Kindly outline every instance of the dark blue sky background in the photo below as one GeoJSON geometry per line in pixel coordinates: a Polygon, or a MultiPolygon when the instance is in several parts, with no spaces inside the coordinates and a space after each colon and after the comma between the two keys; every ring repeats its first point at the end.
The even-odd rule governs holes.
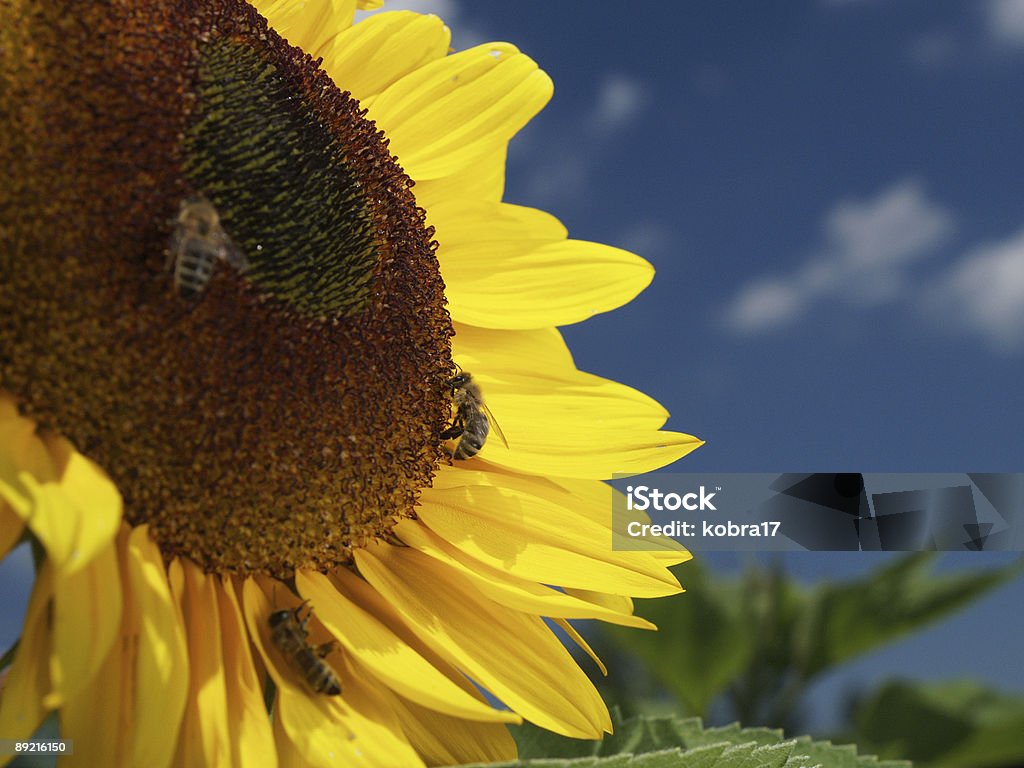
{"type": "MultiPolygon", "coordinates": [[[[564,331],[581,368],[636,386],[658,398],[672,413],[669,427],[701,436],[708,444],[673,467],[677,471],[1023,471],[1024,400],[1019,393],[1024,373],[1024,12],[1023,0],[851,0],[656,2],[406,0],[401,7],[432,10],[450,22],[455,48],[506,39],[534,57],[555,81],[555,98],[511,145],[506,200],[547,209],[565,221],[572,235],[632,249],[655,264],[654,285],[629,306],[564,331]]],[[[848,666],[817,687],[817,724],[836,722],[843,690],[900,675],[930,679],[974,677],[1023,693],[1024,579],[1000,590],[935,628],[848,666]]],[[[787,565],[803,582],[849,577],[879,564],[879,554],[804,554],[788,556],[787,565]]],[[[943,569],[996,566],[1008,556],[962,554],[943,557],[943,569]]],[[[734,557],[705,558],[723,570],[736,566],[734,557]]]]}
{"type": "Polygon", "coordinates": [[[638,385],[664,402],[673,413],[672,427],[703,436],[709,443],[685,462],[688,469],[1019,470],[1024,409],[1016,392],[1024,370],[1024,156],[1024,30],[1017,46],[991,39],[983,3],[848,1],[844,3],[632,3],[624,16],[618,3],[541,3],[466,5],[466,21],[509,38],[536,57],[556,80],[556,99],[524,134],[511,159],[507,198],[547,208],[564,219],[573,235],[632,248],[654,262],[659,273],[652,287],[629,307],[566,331],[581,366],[638,385]],[[1001,275],[999,263],[1015,279],[994,318],[983,315],[997,298],[980,287],[1001,275]],[[935,36],[936,51],[923,61],[919,49],[935,36]],[[984,259],[1001,249],[1011,253],[995,266],[984,259]],[[766,284],[781,297],[757,295],[766,284]]]}
{"type": "MultiPolygon", "coordinates": [[[[708,444],[675,466],[676,471],[1022,471],[1024,342],[1024,0],[805,0],[775,3],[741,0],[626,3],[607,0],[407,0],[387,6],[435,11],[451,24],[457,49],[489,40],[508,40],[535,58],[555,79],[555,99],[512,144],[506,200],[547,209],[565,221],[573,237],[611,243],[640,253],[658,268],[654,284],[632,305],[565,330],[579,367],[644,389],[673,412],[668,427],[702,436],[708,444]]],[[[1008,690],[1023,691],[1024,581],[1018,581],[939,627],[853,665],[819,687],[822,724],[827,724],[845,686],[900,674],[935,679],[978,676],[1008,690]]],[[[789,568],[806,582],[852,575],[877,564],[877,556],[805,554],[788,557],[789,568]]],[[[948,569],[1001,564],[1007,558],[986,554],[945,557],[948,569]]],[[[0,565],[0,583],[10,584],[29,569],[26,552],[0,565]]],[[[0,616],[20,615],[23,597],[4,588],[0,616]]],[[[5,620],[0,627],[2,648],[17,634],[17,625],[5,620]]],[[[728,557],[711,561],[728,569],[728,557]]]]}

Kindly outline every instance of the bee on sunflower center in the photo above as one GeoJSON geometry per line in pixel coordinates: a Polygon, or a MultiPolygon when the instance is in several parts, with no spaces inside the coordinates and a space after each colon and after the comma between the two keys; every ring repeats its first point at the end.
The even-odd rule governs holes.
{"type": "Polygon", "coordinates": [[[447,381],[455,413],[451,426],[444,430],[440,436],[442,440],[459,440],[449,452],[454,459],[466,460],[473,457],[483,448],[492,427],[506,448],[508,443],[501,429],[490,410],[485,404],[480,386],[468,372],[461,372],[447,381]]]}
{"type": "Polygon", "coordinates": [[[201,294],[212,277],[217,261],[223,261],[243,273],[251,267],[248,260],[223,229],[217,209],[204,197],[197,195],[182,200],[171,239],[168,266],[173,272],[174,286],[183,298],[193,298],[201,294]]]}

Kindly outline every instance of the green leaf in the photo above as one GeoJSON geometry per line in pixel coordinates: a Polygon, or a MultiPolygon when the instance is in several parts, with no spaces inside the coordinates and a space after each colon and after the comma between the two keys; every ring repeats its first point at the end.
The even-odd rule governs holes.
{"type": "Polygon", "coordinates": [[[896,560],[858,580],[839,585],[820,586],[813,594],[799,625],[797,641],[801,647],[801,675],[805,679],[860,654],[894,640],[952,613],[992,589],[1005,583],[1024,571],[1024,560],[1019,560],[1003,568],[979,570],[938,576],[931,570],[935,558],[929,553],[915,553],[896,560]]]}
{"type": "Polygon", "coordinates": [[[780,567],[751,567],[739,579],[721,580],[689,563],[678,572],[687,592],[682,595],[639,604],[637,612],[659,625],[658,633],[644,633],[618,628],[602,628],[608,638],[629,657],[624,662],[641,661],[648,673],[648,680],[638,683],[636,674],[609,679],[623,701],[649,694],[661,684],[679,700],[688,714],[707,715],[715,696],[726,696],[732,715],[745,722],[767,722],[798,730],[800,712],[809,681],[833,667],[938,620],[1024,571],[1024,560],[1002,568],[936,575],[931,554],[921,553],[889,560],[884,566],[860,578],[842,583],[806,588],[794,582],[780,567]]]}
{"type": "Polygon", "coordinates": [[[896,768],[910,765],[903,762],[879,762],[875,757],[859,756],[853,746],[836,746],[826,742],[815,742],[806,737],[786,740],[781,731],[762,728],[743,729],[736,725],[705,729],[698,718],[633,718],[619,722],[615,712],[615,733],[602,741],[580,741],[542,733],[532,725],[514,729],[522,760],[513,763],[491,764],[488,768],[689,768],[896,768]]]}
{"type": "Polygon", "coordinates": [[[914,684],[900,682],[888,684],[861,706],[857,716],[858,737],[883,754],[901,754],[937,768],[979,768],[983,766],[1001,766],[1024,763],[1024,696],[1004,694],[972,681],[914,684]]]}

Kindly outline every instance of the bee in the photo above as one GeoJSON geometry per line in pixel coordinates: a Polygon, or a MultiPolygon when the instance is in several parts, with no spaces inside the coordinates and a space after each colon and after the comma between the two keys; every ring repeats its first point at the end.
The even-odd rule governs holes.
{"type": "Polygon", "coordinates": [[[180,295],[186,298],[194,298],[202,292],[211,278],[217,261],[224,261],[243,273],[250,266],[246,257],[235,245],[222,228],[219,215],[213,205],[202,196],[190,196],[181,203],[170,245],[170,258],[167,265],[173,268],[174,284],[180,295]]]}
{"type": "Polygon", "coordinates": [[[335,645],[334,641],[312,648],[307,641],[308,634],[307,626],[313,611],[308,608],[305,618],[301,617],[302,608],[307,605],[307,601],[297,606],[294,610],[281,610],[273,612],[269,619],[272,640],[284,656],[288,658],[295,670],[299,672],[308,685],[316,692],[333,696],[341,693],[341,685],[336,672],[324,659],[333,649],[335,645]]]}
{"type": "Polygon", "coordinates": [[[484,402],[480,387],[468,372],[462,372],[449,379],[448,384],[455,409],[455,416],[451,425],[440,436],[442,440],[460,439],[454,449],[449,451],[454,459],[470,459],[482,449],[492,425],[501,440],[507,447],[508,443],[498,424],[484,402]]]}

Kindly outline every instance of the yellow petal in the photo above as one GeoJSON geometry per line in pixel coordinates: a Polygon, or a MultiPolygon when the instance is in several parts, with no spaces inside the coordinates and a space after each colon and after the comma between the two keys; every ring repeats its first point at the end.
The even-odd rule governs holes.
{"type": "Polygon", "coordinates": [[[598,738],[612,726],[599,694],[542,620],[495,605],[444,565],[408,548],[382,545],[355,551],[357,565],[365,578],[402,613],[410,627],[436,650],[463,669],[465,673],[527,719],[557,733],[578,738],[598,738]]]}
{"type": "Polygon", "coordinates": [[[280,716],[272,716],[272,726],[275,744],[277,751],[276,755],[278,768],[307,768],[308,762],[305,756],[305,748],[292,741],[291,737],[284,727],[280,716]]]}
{"type": "Polygon", "coordinates": [[[511,371],[534,370],[575,373],[576,370],[571,353],[560,332],[555,328],[513,331],[486,329],[454,322],[455,335],[452,341],[453,358],[466,371],[475,372],[481,364],[490,371],[511,371]]]}
{"type": "Polygon", "coordinates": [[[134,722],[131,730],[133,741],[131,765],[142,765],[160,768],[169,764],[173,755],[185,706],[189,681],[189,667],[183,623],[177,604],[171,594],[161,553],[148,534],[148,526],[143,525],[133,529],[129,537],[126,561],[128,578],[136,615],[144,618],[138,625],[138,648],[135,672],[135,699],[134,722]],[[153,706],[154,701],[160,701],[160,707],[153,706]]]}
{"type": "MultiPolygon", "coordinates": [[[[488,364],[488,360],[503,361],[505,356],[493,353],[482,356],[464,353],[465,345],[459,345],[457,358],[467,371],[471,370],[489,406],[504,428],[506,423],[515,432],[526,433],[527,425],[515,426],[515,420],[525,421],[524,411],[532,409],[529,420],[533,432],[549,431],[553,428],[578,426],[575,422],[592,418],[595,423],[605,419],[614,419],[619,427],[645,428],[654,431],[666,421],[668,414],[659,404],[637,390],[610,380],[579,371],[543,369],[534,371],[500,369],[488,364]],[[552,424],[552,419],[559,419],[558,424],[552,424]],[[538,420],[545,429],[539,429],[538,420]]],[[[602,424],[587,423],[591,430],[600,429],[602,424]]],[[[553,471],[545,474],[559,474],[553,471]]]]}
{"type": "Polygon", "coordinates": [[[357,753],[352,740],[353,735],[343,721],[341,696],[318,695],[306,689],[287,660],[272,642],[269,626],[271,612],[289,607],[276,599],[273,606],[256,581],[250,577],[242,582],[242,606],[250,638],[277,688],[277,696],[274,706],[274,720],[282,726],[277,738],[282,767],[290,763],[289,748],[279,749],[287,743],[302,745],[302,751],[309,757],[309,765],[328,765],[328,754],[333,762],[343,755],[353,758],[357,753]]]}
{"type": "Polygon", "coordinates": [[[451,36],[450,31],[439,18],[405,11],[375,15],[347,29],[326,44],[320,53],[323,57],[322,67],[341,90],[348,91],[359,101],[364,102],[375,96],[400,79],[430,62],[443,58],[447,53],[451,36]]]}
{"type": "Polygon", "coordinates": [[[242,585],[242,605],[250,637],[277,687],[277,696],[274,706],[275,734],[280,765],[284,767],[294,765],[310,766],[359,765],[381,766],[402,765],[396,758],[389,763],[388,755],[407,756],[409,766],[421,765],[400,734],[362,715],[347,701],[352,687],[360,688],[342,664],[343,654],[335,653],[327,658],[341,679],[343,694],[334,696],[313,693],[303,684],[271,640],[268,621],[272,610],[288,608],[288,596],[280,592],[273,609],[263,588],[253,579],[246,579],[242,585]]]}
{"type": "Polygon", "coordinates": [[[55,567],[54,578],[54,598],[52,611],[53,631],[53,653],[50,664],[52,691],[44,703],[50,708],[56,708],[75,696],[94,679],[120,633],[122,620],[122,598],[121,577],[115,548],[112,541],[110,546],[101,551],[83,567],[70,572],[55,567]]]}
{"type": "Polygon", "coordinates": [[[361,734],[374,744],[376,752],[370,759],[383,766],[416,768],[425,764],[407,740],[395,710],[389,706],[389,699],[385,689],[374,684],[372,676],[353,659],[346,657],[342,664],[348,682],[344,694],[346,702],[352,709],[351,727],[360,729],[361,734]]]}
{"type": "Polygon", "coordinates": [[[556,218],[539,210],[486,200],[471,201],[459,198],[430,205],[427,209],[427,222],[435,227],[439,259],[454,320],[488,328],[540,328],[577,322],[627,303],[649,284],[655,271],[646,261],[628,252],[601,244],[566,239],[566,229],[556,218]]]}
{"type": "Polygon", "coordinates": [[[67,761],[77,761],[84,765],[102,765],[111,768],[128,768],[131,764],[128,760],[132,737],[132,725],[122,706],[124,697],[129,691],[131,683],[128,671],[123,667],[128,660],[112,653],[104,663],[94,683],[83,691],[84,695],[77,696],[64,704],[60,711],[60,731],[63,738],[74,742],[74,756],[67,761]]]}
{"type": "MultiPolygon", "coordinates": [[[[126,601],[114,643],[93,678],[72,696],[68,697],[60,711],[60,727],[62,738],[74,741],[75,753],[71,761],[91,765],[102,765],[117,768],[128,766],[134,726],[131,715],[135,707],[135,688],[133,674],[136,662],[137,646],[135,639],[139,618],[131,608],[130,601],[126,601]]],[[[127,543],[127,526],[118,540],[119,555],[124,555],[127,543]]],[[[119,572],[119,578],[127,580],[127,572],[119,572]]],[[[119,563],[124,566],[124,557],[118,557],[119,563]]]]}
{"type": "Polygon", "coordinates": [[[332,38],[352,25],[356,4],[355,0],[254,0],[253,5],[268,21],[273,29],[291,44],[316,57],[320,55],[320,50],[332,38]]]}
{"type": "Polygon", "coordinates": [[[396,712],[404,734],[412,746],[428,765],[458,765],[470,763],[486,763],[512,761],[517,755],[515,743],[507,728],[497,723],[484,723],[461,720],[415,704],[392,693],[386,689],[381,689],[381,693],[386,696],[389,707],[396,712]]]}
{"type": "Polygon", "coordinates": [[[9,398],[0,398],[0,497],[25,523],[46,549],[48,558],[56,567],[69,573],[83,567],[99,552],[109,548],[119,527],[121,516],[121,500],[116,488],[100,469],[75,451],[68,441],[55,436],[38,437],[33,421],[19,416],[9,398]]]}
{"type": "MultiPolygon", "coordinates": [[[[50,690],[49,661],[51,638],[49,611],[53,596],[53,568],[45,563],[37,575],[27,609],[19,645],[7,674],[0,701],[0,733],[5,738],[18,740],[30,737],[44,720],[47,711],[43,704],[44,699],[50,690]]],[[[0,757],[0,765],[5,764],[4,758],[0,757]]]]}
{"type": "Polygon", "coordinates": [[[232,751],[229,726],[227,720],[227,700],[224,669],[220,640],[220,620],[216,594],[218,587],[213,577],[205,575],[191,560],[180,558],[171,563],[170,583],[185,624],[190,668],[188,692],[175,764],[181,766],[228,764],[232,751]]]}
{"type": "Polygon", "coordinates": [[[232,748],[231,765],[271,767],[276,766],[274,738],[264,702],[263,685],[256,673],[244,619],[239,606],[234,586],[229,578],[223,576],[217,594],[227,698],[227,717],[232,748]]]}
{"type": "MultiPolygon", "coordinates": [[[[677,565],[688,561],[692,559],[692,554],[680,545],[680,549],[659,549],[651,548],[646,550],[651,556],[662,562],[667,566],[677,565]]],[[[665,543],[663,538],[660,543],[665,543]]]]}
{"type": "Polygon", "coordinates": [[[539,210],[492,201],[469,201],[457,199],[428,207],[427,222],[435,227],[439,259],[454,320],[487,328],[541,328],[578,322],[631,301],[652,280],[654,271],[650,264],[631,253],[601,244],[566,239],[566,228],[555,218],[539,210]]]}
{"type": "Polygon", "coordinates": [[[357,10],[371,10],[383,7],[383,0],[357,0],[357,10]]]}
{"type": "Polygon", "coordinates": [[[464,268],[478,271],[490,267],[492,263],[528,252],[539,245],[564,240],[568,233],[564,225],[553,215],[538,209],[494,201],[457,198],[434,203],[427,211],[427,223],[435,227],[442,268],[464,268]]]}
{"type": "Polygon", "coordinates": [[[6,502],[3,498],[0,498],[0,560],[4,559],[19,541],[24,530],[24,522],[6,502]]]}
{"type": "Polygon", "coordinates": [[[53,505],[43,507],[51,514],[35,515],[27,523],[46,549],[49,556],[59,568],[63,563],[70,574],[87,563],[101,552],[109,551],[109,546],[121,522],[121,498],[115,486],[98,467],[77,453],[64,441],[55,440],[50,445],[51,453],[60,450],[67,458],[59,484],[60,495],[54,494],[53,505]]]}
{"type": "Polygon", "coordinates": [[[592,648],[573,626],[566,619],[554,619],[555,623],[569,636],[578,647],[590,656],[597,665],[604,676],[608,675],[607,668],[592,648]]]}
{"type": "Polygon", "coordinates": [[[395,526],[394,533],[406,544],[444,563],[463,576],[485,595],[498,603],[520,611],[546,617],[597,619],[625,626],[653,629],[654,625],[640,617],[605,609],[601,606],[580,600],[570,595],[540,584],[511,576],[507,572],[473,560],[415,520],[402,520],[395,526]]]}
{"type": "MultiPolygon", "coordinates": [[[[4,558],[20,539],[24,529],[24,521],[7,502],[4,492],[0,489],[0,561],[4,558]]],[[[19,419],[14,402],[0,392],[0,442],[1,450],[6,450],[11,436],[12,427],[16,432],[19,419]]],[[[4,460],[0,459],[0,467],[4,460]]]]}
{"type": "MultiPolygon", "coordinates": [[[[17,475],[22,472],[28,473],[41,482],[52,481],[58,476],[57,468],[42,441],[36,434],[36,427],[35,423],[19,414],[14,400],[0,390],[0,482],[16,487],[17,475]]],[[[2,491],[7,486],[0,484],[0,495],[19,507],[24,503],[20,497],[12,498],[14,490],[2,491]]]]}
{"type": "Polygon", "coordinates": [[[417,180],[414,192],[418,204],[428,210],[440,202],[458,198],[471,201],[482,200],[500,201],[504,193],[508,140],[495,140],[481,145],[479,158],[473,163],[461,168],[451,169],[449,173],[434,179],[417,180]]]}
{"type": "Polygon", "coordinates": [[[391,141],[390,149],[411,178],[417,181],[440,178],[470,165],[493,151],[494,142],[505,142],[521,129],[549,100],[553,90],[550,78],[537,68],[536,63],[507,43],[494,43],[479,46],[435,61],[404,77],[382,93],[370,104],[368,117],[377,122],[391,141]]]}
{"type": "Polygon", "coordinates": [[[487,701],[477,687],[471,684],[457,668],[420,639],[397,610],[387,600],[362,578],[343,568],[337,568],[328,576],[335,588],[353,602],[376,618],[403,642],[428,661],[450,681],[474,698],[481,702],[487,701]]]}
{"type": "Polygon", "coordinates": [[[572,588],[565,588],[566,593],[573,595],[580,599],[597,604],[620,613],[628,614],[632,614],[634,610],[634,604],[631,597],[622,595],[616,595],[584,589],[572,588]]]}
{"type": "MultiPolygon", "coordinates": [[[[616,556],[623,562],[658,563],[659,567],[676,565],[692,559],[692,555],[685,547],[674,540],[659,536],[640,537],[628,535],[628,524],[632,521],[650,523],[650,517],[638,510],[626,511],[623,494],[602,480],[527,476],[499,468],[489,468],[486,474],[462,475],[458,473],[479,471],[459,466],[443,469],[447,473],[436,487],[456,487],[473,481],[471,477],[483,484],[512,487],[544,497],[597,524],[611,533],[612,549],[618,550],[616,556]],[[613,516],[613,507],[616,503],[619,512],[613,516]],[[644,543],[642,548],[636,546],[638,542],[644,543]]],[[[612,607],[617,598],[606,595],[604,600],[598,603],[612,607]]],[[[631,606],[626,612],[632,612],[631,606]]]]}
{"type": "Polygon", "coordinates": [[[607,479],[618,473],[643,473],[669,464],[703,444],[698,438],[685,434],[658,430],[667,415],[661,406],[643,394],[621,384],[577,371],[501,371],[487,365],[487,360],[498,360],[498,355],[481,350],[466,355],[466,345],[458,345],[456,358],[464,369],[472,372],[484,395],[491,415],[507,439],[507,445],[492,432],[479,456],[499,466],[526,474],[598,479],[607,479]]]}
{"type": "Polygon", "coordinates": [[[495,722],[518,722],[519,718],[510,713],[496,710],[481,703],[453,684],[425,659],[401,641],[380,622],[342,594],[321,573],[298,571],[295,576],[298,592],[315,606],[317,617],[338,641],[364,666],[388,686],[403,696],[426,707],[467,719],[495,722]]]}
{"type": "Polygon", "coordinates": [[[626,251],[602,244],[573,240],[564,240],[540,246],[527,253],[512,257],[488,259],[485,244],[471,250],[465,248],[452,259],[445,253],[442,262],[442,270],[449,285],[450,310],[453,317],[461,322],[492,328],[536,328],[577,323],[628,303],[650,284],[654,271],[647,262],[626,251]]]}
{"type": "MultiPolygon", "coordinates": [[[[560,396],[564,401],[575,397],[592,398],[604,406],[605,411],[619,419],[630,419],[638,425],[657,428],[664,424],[669,415],[668,411],[651,397],[631,387],[576,369],[557,329],[505,332],[458,324],[453,342],[453,356],[465,370],[471,371],[483,388],[483,393],[488,402],[497,394],[520,387],[522,393],[532,396],[560,396]],[[536,361],[531,367],[522,352],[527,344],[538,344],[536,361]]],[[[574,411],[587,411],[588,401],[575,404],[574,411]]]]}
{"type": "Polygon", "coordinates": [[[649,516],[638,510],[627,510],[623,494],[605,483],[571,478],[557,478],[556,483],[575,497],[580,502],[575,508],[581,513],[613,530],[613,546],[623,550],[641,550],[647,555],[667,566],[680,564],[693,558],[691,554],[681,543],[661,536],[628,536],[628,524],[634,521],[645,523],[651,522],[649,516]],[[613,504],[618,510],[618,514],[612,515],[613,504]]]}
{"type": "Polygon", "coordinates": [[[575,499],[549,480],[476,470],[449,469],[436,475],[433,488],[424,489],[417,515],[428,527],[459,550],[477,560],[518,577],[540,583],[642,597],[655,597],[678,593],[681,588],[668,570],[645,552],[620,552],[613,549],[610,529],[574,511],[575,499]]]}
{"type": "MultiPolygon", "coordinates": [[[[467,762],[471,760],[482,761],[506,760],[514,758],[514,743],[505,727],[498,723],[485,723],[456,719],[413,703],[395,694],[389,697],[393,709],[398,712],[403,731],[410,742],[430,764],[447,764],[467,762]],[[430,758],[436,749],[439,756],[446,748],[452,756],[460,756],[458,760],[430,758]],[[404,711],[410,713],[413,719],[403,716],[404,711]]],[[[338,568],[330,574],[331,585],[352,602],[377,619],[409,647],[413,649],[459,688],[478,701],[485,702],[483,695],[458,670],[415,635],[391,603],[361,578],[344,568],[338,568]]]]}

